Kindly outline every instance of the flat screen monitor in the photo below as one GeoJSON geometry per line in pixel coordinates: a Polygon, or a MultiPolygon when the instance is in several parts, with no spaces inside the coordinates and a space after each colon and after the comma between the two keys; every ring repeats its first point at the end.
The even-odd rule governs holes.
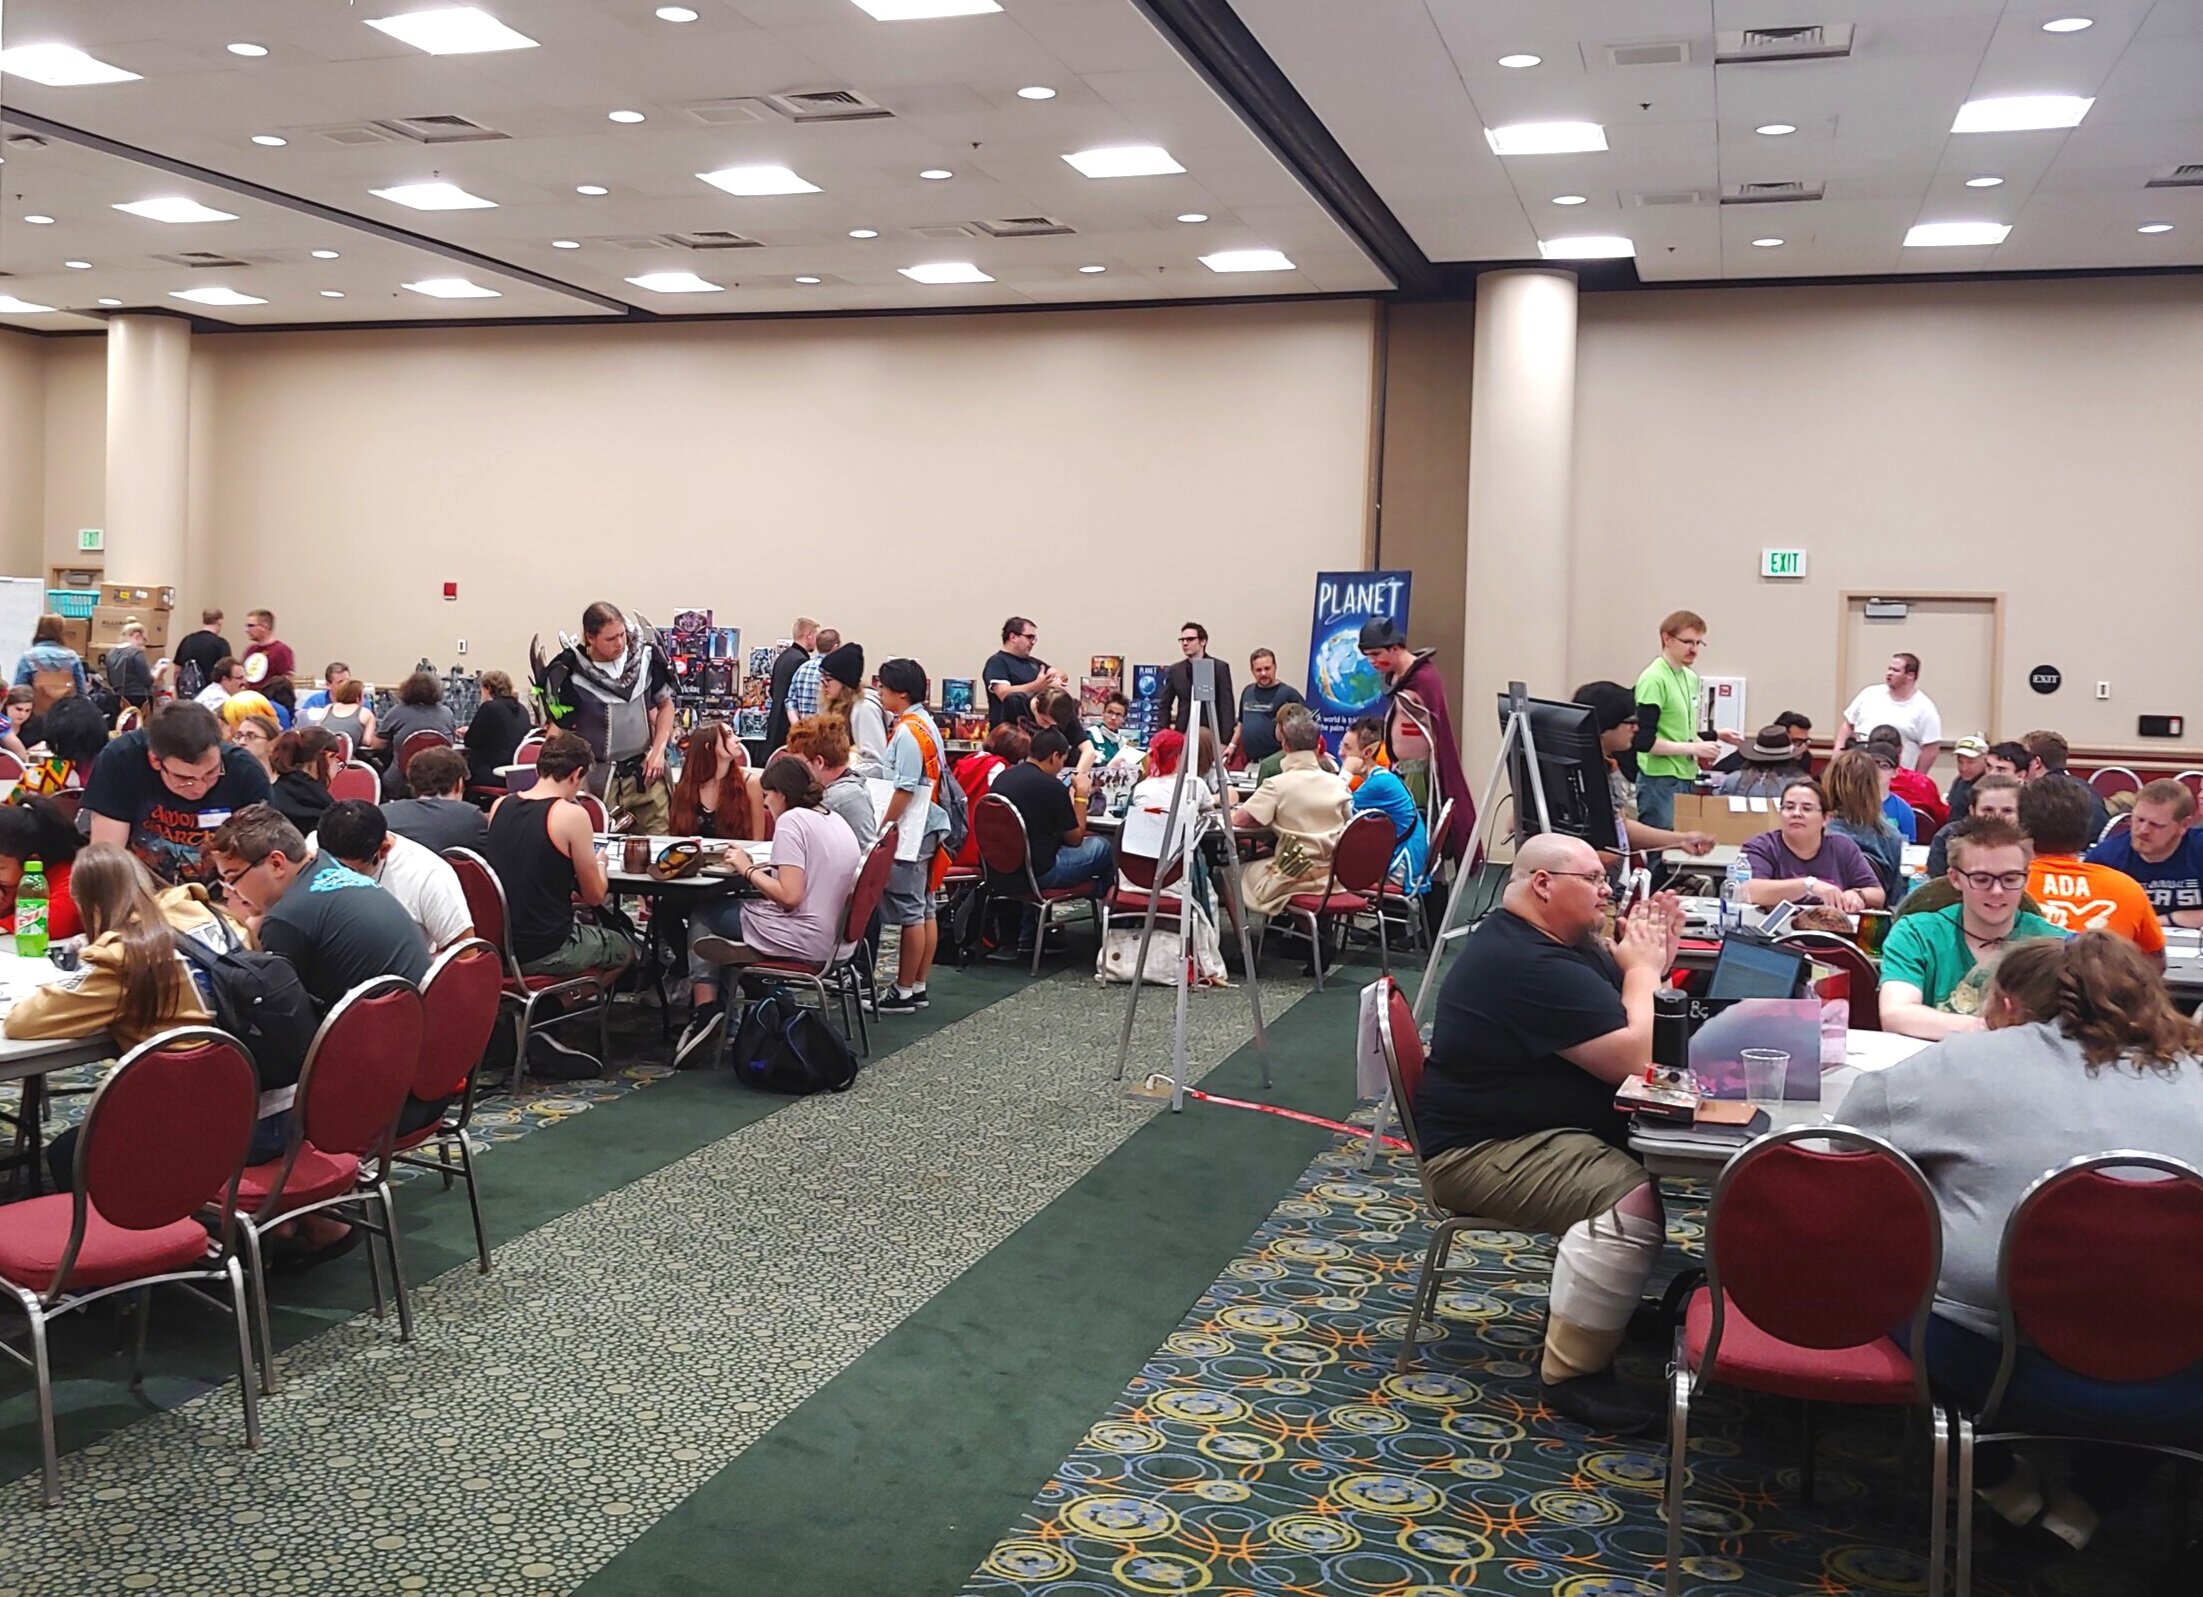
{"type": "Polygon", "coordinates": [[[1719,957],[1710,978],[1706,994],[1707,1000],[1733,1000],[1758,998],[1791,999],[1803,994],[1809,977],[1810,956],[1799,951],[1752,938],[1733,935],[1724,939],[1719,957]]]}
{"type": "MultiPolygon", "coordinates": [[[[1615,809],[1595,711],[1584,705],[1532,698],[1525,701],[1551,831],[1582,839],[1598,850],[1620,853],[1627,845],[1617,833],[1615,809]]],[[[1536,795],[1530,781],[1530,761],[1519,742],[1509,752],[1509,774],[1519,837],[1542,832],[1536,795]]],[[[1499,721],[1504,731],[1512,706],[1507,694],[1498,696],[1499,721]]]]}

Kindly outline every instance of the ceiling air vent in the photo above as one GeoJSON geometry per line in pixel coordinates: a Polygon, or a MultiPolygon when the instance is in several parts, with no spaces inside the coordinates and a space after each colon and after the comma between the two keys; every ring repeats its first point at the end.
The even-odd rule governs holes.
{"type": "Polygon", "coordinates": [[[757,100],[746,98],[691,103],[680,108],[692,119],[707,126],[735,125],[763,121],[757,100]]]}
{"type": "Polygon", "coordinates": [[[698,232],[669,234],[664,236],[665,241],[673,245],[695,250],[749,249],[762,247],[763,242],[728,230],[707,230],[698,232]]]}
{"type": "Polygon", "coordinates": [[[1724,185],[1720,203],[1724,205],[1741,205],[1817,201],[1824,197],[1825,184],[1821,182],[1776,181],[1772,182],[1752,182],[1724,185]]]}
{"type": "Polygon", "coordinates": [[[595,238],[591,242],[622,250],[637,251],[661,250],[668,247],[665,237],[653,235],[624,235],[620,236],[606,236],[595,238]]]}
{"type": "Polygon", "coordinates": [[[375,124],[350,124],[318,128],[310,130],[316,137],[340,146],[363,146],[396,142],[400,136],[386,128],[375,124]]]}
{"type": "Polygon", "coordinates": [[[1786,27],[1768,27],[1716,33],[1715,64],[1743,64],[1847,57],[1851,54],[1854,26],[1848,23],[1786,27]]]}
{"type": "Polygon", "coordinates": [[[186,251],[173,254],[156,255],[152,258],[164,263],[189,268],[238,268],[248,266],[251,262],[218,252],[204,251],[186,251]]]}
{"type": "Polygon", "coordinates": [[[419,117],[380,119],[377,125],[401,137],[426,144],[491,141],[508,139],[510,135],[453,114],[439,114],[419,117]]]}
{"type": "Polygon", "coordinates": [[[973,225],[980,233],[992,238],[1037,237],[1068,235],[1076,232],[1071,226],[1058,219],[1042,216],[980,220],[973,225]]]}
{"type": "Polygon", "coordinates": [[[2161,176],[2150,178],[2145,184],[2146,188],[2203,187],[2203,163],[2190,163],[2177,166],[2161,176]]]}
{"type": "Polygon", "coordinates": [[[763,97],[763,102],[773,110],[793,121],[801,123],[863,120],[893,117],[891,111],[858,92],[845,89],[818,89],[806,91],[792,91],[763,97]]]}
{"type": "Polygon", "coordinates": [[[1690,44],[1686,41],[1618,44],[1606,46],[1606,53],[1609,64],[1616,68],[1683,65],[1689,63],[1692,57],[1690,44]]]}
{"type": "Polygon", "coordinates": [[[911,230],[915,235],[922,238],[939,241],[952,241],[989,236],[977,225],[958,224],[918,227],[911,230]]]}
{"type": "Polygon", "coordinates": [[[1706,197],[1703,191],[1695,189],[1683,189],[1663,191],[1642,191],[1629,194],[1626,198],[1629,205],[1642,208],[1659,207],[1692,206],[1702,204],[1706,197]]]}
{"type": "Polygon", "coordinates": [[[46,147],[47,141],[41,136],[26,132],[15,132],[7,135],[5,141],[9,147],[21,149],[38,149],[46,147]]]}

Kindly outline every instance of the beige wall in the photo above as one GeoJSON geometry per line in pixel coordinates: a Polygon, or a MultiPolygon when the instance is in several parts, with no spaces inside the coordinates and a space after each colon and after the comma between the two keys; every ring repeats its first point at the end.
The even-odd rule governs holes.
{"type": "Polygon", "coordinates": [[[24,334],[0,332],[0,575],[42,575],[41,519],[43,514],[44,474],[43,431],[44,397],[42,341],[24,334]]]}
{"type": "MultiPolygon", "coordinates": [[[[522,671],[529,635],[573,628],[585,603],[605,596],[663,623],[678,606],[708,604],[752,644],[779,636],[799,610],[838,625],[876,660],[907,652],[938,675],[974,676],[1012,611],[1037,619],[1043,655],[1077,673],[1092,652],[1171,660],[1178,621],[1201,618],[1234,664],[1264,643],[1297,675],[1305,655],[1313,570],[1361,563],[1367,481],[1374,306],[1355,303],[611,329],[607,327],[202,336],[194,343],[194,575],[181,604],[269,605],[308,669],[335,655],[385,679],[425,653],[448,666],[463,635],[470,665],[522,671]]],[[[62,456],[98,446],[100,372],[94,343],[53,414],[62,456]]],[[[67,472],[47,485],[49,515],[77,486],[67,472]]]]}
{"type": "Polygon", "coordinates": [[[105,344],[102,336],[45,340],[45,438],[43,563],[49,566],[77,560],[76,530],[88,526],[104,527],[105,395],[105,344]]]}
{"type": "Polygon", "coordinates": [[[1411,598],[1410,629],[1415,647],[1433,647],[1453,703],[1458,705],[1465,643],[1467,516],[1470,398],[1474,320],[1473,303],[1436,302],[1392,304],[1384,314],[1384,434],[1379,473],[1378,544],[1374,566],[1413,570],[1416,578],[1411,598]]]}
{"type": "Polygon", "coordinates": [[[1657,619],[1679,605],[1700,610],[1710,622],[1705,672],[1748,675],[1753,718],[1799,707],[1830,733],[1845,698],[1877,673],[1879,661],[1853,662],[1850,683],[1833,680],[1841,591],[1994,590],[2007,595],[2002,734],[2055,725],[2078,744],[2133,745],[2138,713],[2185,713],[2203,745],[2203,653],[2194,646],[2203,593],[2203,279],[2159,278],[1584,295],[1581,302],[1577,456],[1577,529],[1570,681],[1600,676],[1629,681],[1655,652],[1657,619]],[[1767,546],[1806,548],[1810,575],[1804,583],[1761,581],[1758,551],[1767,546]],[[2027,669],[2046,661],[2062,668],[2066,687],[2048,698],[2027,691],[2027,669]],[[2110,703],[2093,701],[2096,679],[2114,683],[2110,703]]]}

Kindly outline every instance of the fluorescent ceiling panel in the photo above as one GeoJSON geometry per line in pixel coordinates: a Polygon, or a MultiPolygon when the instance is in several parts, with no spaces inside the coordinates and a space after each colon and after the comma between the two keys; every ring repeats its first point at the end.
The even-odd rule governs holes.
{"type": "Polygon", "coordinates": [[[1198,258],[1212,272],[1223,273],[1268,272],[1294,270],[1296,265],[1279,250],[1259,248],[1217,252],[1198,258]]]}
{"type": "Polygon", "coordinates": [[[1909,247],[1952,247],[1994,245],[2002,243],[2011,230],[2008,224],[1989,222],[1940,222],[1914,225],[1907,233],[1903,243],[1909,247]]]}
{"type": "Polygon", "coordinates": [[[722,285],[710,282],[691,272],[678,270],[648,273],[626,279],[631,284],[651,292],[671,294],[682,293],[706,293],[723,291],[722,285]]]}
{"type": "Polygon", "coordinates": [[[112,208],[148,219],[173,224],[228,221],[237,219],[235,214],[220,211],[187,197],[169,196],[133,202],[115,204],[112,208]]]}
{"type": "Polygon", "coordinates": [[[537,41],[510,28],[477,6],[458,6],[415,11],[367,21],[367,25],[427,53],[437,55],[484,53],[537,47],[537,41]]]}
{"type": "Polygon", "coordinates": [[[139,75],[101,61],[72,46],[56,43],[39,43],[0,49],[0,72],[24,78],[48,86],[62,87],[107,84],[140,80],[139,75]]]}
{"type": "Polygon", "coordinates": [[[1485,129],[1485,137],[1494,154],[1502,156],[1604,152],[1608,146],[1602,125],[1588,122],[1557,121],[1521,123],[1485,129]]]}
{"type": "Polygon", "coordinates": [[[932,285],[985,283],[995,280],[971,263],[948,262],[928,264],[898,269],[901,274],[916,282],[932,285]]]}
{"type": "Polygon", "coordinates": [[[1550,260],[1634,259],[1634,242],[1626,237],[1607,235],[1579,235],[1539,241],[1540,257],[1550,260]]]}
{"type": "Polygon", "coordinates": [[[55,308],[50,306],[29,302],[7,294],[0,294],[0,314],[40,314],[52,312],[55,308]]]}
{"type": "Polygon", "coordinates": [[[1066,154],[1061,158],[1090,179],[1180,174],[1187,170],[1162,147],[1150,145],[1129,145],[1099,148],[1066,154]]]}
{"type": "Polygon", "coordinates": [[[267,304],[266,299],[248,295],[227,287],[212,286],[171,292],[169,297],[212,306],[241,306],[267,304]]]}
{"type": "Polygon", "coordinates": [[[424,211],[439,211],[486,208],[495,208],[496,202],[474,195],[455,184],[445,181],[429,181],[370,190],[374,195],[407,207],[424,211]]]}
{"type": "Polygon", "coordinates": [[[1003,9],[997,0],[854,0],[858,7],[877,20],[888,21],[912,20],[975,15],[999,12],[1003,9]]]}
{"type": "Polygon", "coordinates": [[[1951,127],[1951,133],[1967,133],[2069,129],[2079,125],[2093,104],[2093,98],[2057,95],[1996,97],[1970,101],[1962,105],[1951,127]]]}
{"type": "Polygon", "coordinates": [[[430,297],[445,299],[458,299],[502,297],[499,291],[478,285],[465,278],[452,277],[421,280],[402,284],[406,289],[430,297]]]}
{"type": "Polygon", "coordinates": [[[701,180],[730,194],[745,197],[800,194],[821,192],[818,186],[807,181],[785,166],[769,165],[736,166],[697,175],[701,180]]]}

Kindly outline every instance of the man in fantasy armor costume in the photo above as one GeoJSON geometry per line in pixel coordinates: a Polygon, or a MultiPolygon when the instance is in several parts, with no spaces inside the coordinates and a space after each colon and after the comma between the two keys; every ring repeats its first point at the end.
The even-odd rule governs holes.
{"type": "Polygon", "coordinates": [[[1468,789],[1443,683],[1430,650],[1411,650],[1398,623],[1392,617],[1376,617],[1363,624],[1359,639],[1360,652],[1382,676],[1389,691],[1385,710],[1386,742],[1396,772],[1429,818],[1450,798],[1455,802],[1445,833],[1431,841],[1447,860],[1460,861],[1476,829],[1475,802],[1468,789]]]}
{"type": "Polygon", "coordinates": [[[636,834],[662,834],[670,822],[666,751],[674,726],[674,673],[653,629],[640,616],[631,620],[609,602],[598,601],[585,609],[579,638],[560,632],[561,650],[546,663],[538,639],[531,641],[532,680],[549,721],[584,738],[598,758],[589,785],[614,814],[626,812],[636,834]]]}

